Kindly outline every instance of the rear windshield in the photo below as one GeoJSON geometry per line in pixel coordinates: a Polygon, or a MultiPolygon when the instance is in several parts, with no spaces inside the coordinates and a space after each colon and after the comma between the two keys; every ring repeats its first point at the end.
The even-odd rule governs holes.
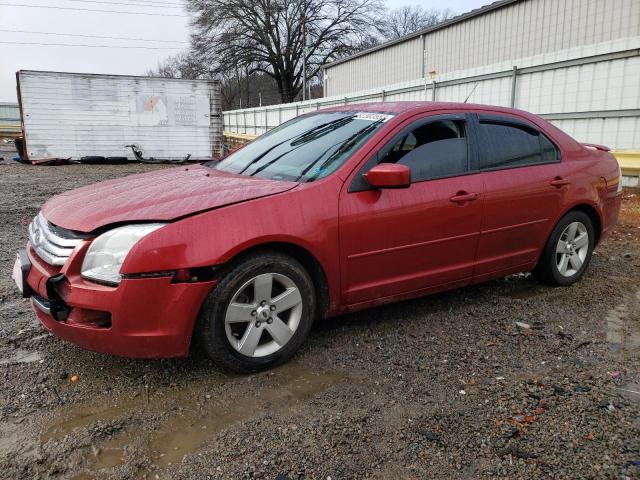
{"type": "Polygon", "coordinates": [[[334,171],[348,159],[357,149],[392,116],[386,114],[351,112],[327,112],[306,115],[293,119],[266,133],[244,147],[218,162],[207,164],[212,168],[227,172],[245,175],[300,182],[309,182],[325,177],[334,171]]]}

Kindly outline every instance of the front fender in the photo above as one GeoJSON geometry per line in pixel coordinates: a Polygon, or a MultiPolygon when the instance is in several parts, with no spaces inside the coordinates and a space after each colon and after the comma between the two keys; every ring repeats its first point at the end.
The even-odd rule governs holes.
{"type": "Polygon", "coordinates": [[[337,176],[331,181],[324,181],[317,184],[308,184],[287,192],[205,212],[171,223],[141,239],[133,248],[122,265],[121,273],[133,274],[209,266],[224,264],[242,252],[262,244],[276,242],[289,243],[303,248],[313,255],[325,271],[331,294],[337,294],[339,290],[338,246],[338,192],[342,182],[337,176]]]}

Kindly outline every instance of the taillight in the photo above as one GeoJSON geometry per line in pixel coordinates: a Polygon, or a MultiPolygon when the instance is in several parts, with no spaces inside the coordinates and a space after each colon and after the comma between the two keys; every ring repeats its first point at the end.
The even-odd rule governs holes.
{"type": "Polygon", "coordinates": [[[616,193],[621,193],[623,188],[622,175],[622,173],[620,165],[618,165],[618,169],[619,173],[618,178],[618,183],[616,193]]]}

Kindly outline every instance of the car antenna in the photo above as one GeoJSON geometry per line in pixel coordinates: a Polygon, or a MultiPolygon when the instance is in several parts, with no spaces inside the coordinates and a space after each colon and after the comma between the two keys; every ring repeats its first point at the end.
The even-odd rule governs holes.
{"type": "Polygon", "coordinates": [[[467,97],[464,102],[466,104],[474,92],[478,85],[478,82],[476,82],[473,88],[467,97]]]}

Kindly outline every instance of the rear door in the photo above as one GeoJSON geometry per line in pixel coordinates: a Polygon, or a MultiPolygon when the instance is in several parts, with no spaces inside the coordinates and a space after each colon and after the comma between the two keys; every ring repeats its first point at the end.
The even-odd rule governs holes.
{"type": "Polygon", "coordinates": [[[552,141],[534,126],[513,116],[477,115],[473,124],[478,162],[477,169],[482,172],[485,193],[483,218],[475,274],[480,276],[534,262],[546,241],[546,236],[562,205],[562,200],[568,189],[568,180],[563,177],[563,168],[559,150],[552,141]]]}
{"type": "Polygon", "coordinates": [[[470,172],[471,156],[467,134],[467,119],[465,115],[440,115],[420,118],[409,122],[366,162],[349,185],[340,194],[340,240],[341,274],[345,304],[364,302],[449,284],[459,285],[470,280],[473,270],[482,214],[482,183],[481,175],[470,172]],[[411,167],[412,183],[409,188],[375,190],[368,185],[362,175],[377,163],[400,163],[411,167]]]}

